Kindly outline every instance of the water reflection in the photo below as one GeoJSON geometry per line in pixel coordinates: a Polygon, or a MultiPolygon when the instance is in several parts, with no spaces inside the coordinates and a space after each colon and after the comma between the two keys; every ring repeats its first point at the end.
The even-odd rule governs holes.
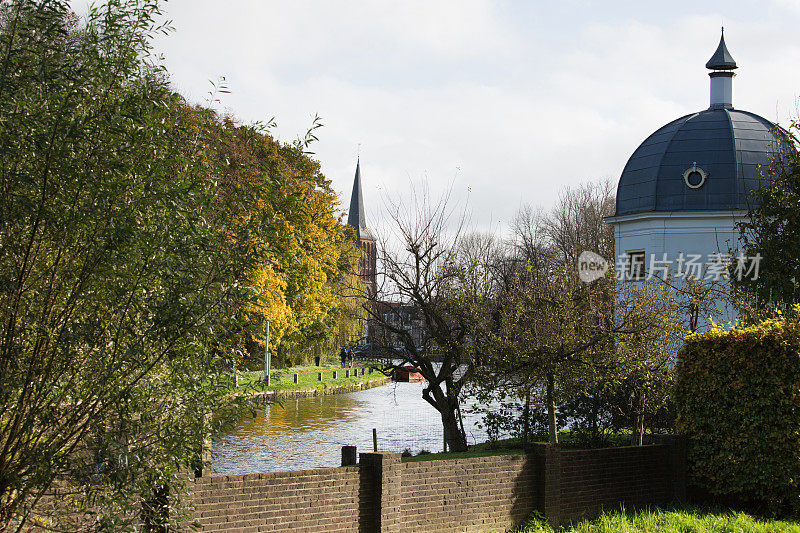
{"type": "MultiPolygon", "coordinates": [[[[383,451],[401,451],[407,447],[416,453],[422,449],[439,452],[442,448],[442,428],[438,413],[421,398],[422,383],[397,383],[352,393],[286,400],[281,404],[273,404],[260,407],[255,417],[245,416],[234,430],[213,443],[212,470],[215,475],[250,473],[339,466],[342,445],[356,445],[360,451],[372,451],[372,427],[377,429],[379,449],[383,451]]],[[[469,442],[485,441],[485,434],[475,426],[475,416],[465,416],[464,423],[469,442]]]]}

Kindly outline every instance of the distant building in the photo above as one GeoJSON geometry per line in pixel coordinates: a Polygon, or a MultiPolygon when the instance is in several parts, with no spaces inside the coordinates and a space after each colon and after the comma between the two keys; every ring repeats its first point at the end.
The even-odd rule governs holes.
{"type": "MultiPolygon", "coordinates": [[[[721,270],[713,263],[718,260],[736,261],[735,250],[739,249],[739,234],[736,224],[743,220],[755,200],[751,193],[762,185],[762,175],[783,145],[783,140],[776,125],[759,115],[733,107],[732,82],[737,65],[726,46],[723,33],[716,50],[706,66],[710,71],[710,107],[679,118],[665,125],[646,138],[629,159],[620,178],[616,196],[616,212],[607,221],[614,225],[618,273],[621,269],[627,281],[638,281],[656,273],[663,274],[668,268],[672,276],[690,274],[705,279],[721,270]]],[[[733,310],[727,309],[716,321],[729,321],[736,318],[733,310]]]]}
{"type": "Polygon", "coordinates": [[[367,226],[361,182],[360,165],[360,159],[357,163],[348,216],[348,225],[354,228],[356,235],[356,245],[362,252],[359,265],[359,274],[365,285],[368,297],[373,298],[377,292],[376,249],[376,238],[367,226]]]}

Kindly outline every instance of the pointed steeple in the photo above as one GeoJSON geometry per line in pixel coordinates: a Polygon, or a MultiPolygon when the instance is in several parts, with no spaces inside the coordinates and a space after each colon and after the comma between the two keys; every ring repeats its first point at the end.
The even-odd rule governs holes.
{"type": "Polygon", "coordinates": [[[709,74],[711,79],[710,88],[710,109],[733,109],[732,100],[733,95],[732,80],[735,75],[733,70],[738,68],[736,63],[727,48],[724,39],[724,28],[723,26],[721,36],[718,47],[712,56],[706,64],[706,68],[713,70],[709,74]]]}
{"type": "Polygon", "coordinates": [[[360,168],[360,157],[357,164],[351,198],[350,206],[348,216],[348,225],[352,226],[355,230],[359,240],[376,240],[372,233],[367,227],[366,220],[361,183],[360,168]]]}
{"type": "Polygon", "coordinates": [[[724,28],[723,26],[719,44],[716,50],[705,66],[707,69],[716,70],[732,70],[738,68],[736,63],[726,46],[724,39],[724,28]]]}

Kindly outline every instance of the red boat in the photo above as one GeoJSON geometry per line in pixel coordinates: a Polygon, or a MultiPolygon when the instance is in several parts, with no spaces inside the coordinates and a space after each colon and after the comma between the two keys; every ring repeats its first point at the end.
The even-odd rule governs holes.
{"type": "Polygon", "coordinates": [[[394,369],[392,376],[394,381],[401,382],[411,382],[413,383],[426,381],[420,372],[418,368],[410,366],[402,366],[394,369]]]}

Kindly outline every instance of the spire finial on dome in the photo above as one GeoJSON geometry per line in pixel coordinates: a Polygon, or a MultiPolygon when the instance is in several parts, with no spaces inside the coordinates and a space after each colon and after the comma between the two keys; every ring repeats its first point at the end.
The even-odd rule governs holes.
{"type": "Polygon", "coordinates": [[[732,109],[732,80],[735,75],[733,71],[738,67],[731,55],[726,46],[724,38],[724,26],[722,26],[719,44],[715,52],[706,64],[705,67],[713,71],[709,73],[711,79],[710,94],[710,109],[732,109]]]}
{"type": "Polygon", "coordinates": [[[716,50],[705,66],[709,69],[714,70],[732,70],[738,68],[736,62],[732,57],[726,46],[724,38],[724,25],[721,30],[721,36],[719,44],[716,50]]]}

